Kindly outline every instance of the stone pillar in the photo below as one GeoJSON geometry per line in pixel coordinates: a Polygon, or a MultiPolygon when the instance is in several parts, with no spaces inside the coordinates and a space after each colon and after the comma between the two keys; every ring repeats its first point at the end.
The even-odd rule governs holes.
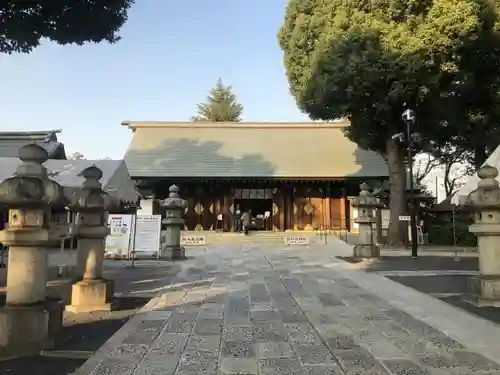
{"type": "Polygon", "coordinates": [[[110,311],[112,307],[112,299],[114,294],[112,281],[103,278],[103,266],[106,236],[110,233],[106,220],[107,212],[111,205],[111,199],[108,194],[102,191],[102,186],[99,181],[102,177],[102,171],[94,165],[83,170],[82,175],[85,179],[82,189],[75,194],[70,208],[79,214],[79,220],[74,234],[78,240],[77,273],[78,280],[72,287],[71,304],[66,307],[66,311],[77,313],[96,311],[110,311]]]}
{"type": "Polygon", "coordinates": [[[185,248],[181,246],[180,241],[181,228],[184,228],[185,222],[183,218],[184,211],[187,206],[187,202],[178,195],[179,189],[175,184],[169,187],[169,197],[160,203],[162,207],[164,207],[166,211],[165,219],[163,221],[166,227],[165,241],[160,252],[160,258],[174,260],[181,259],[185,259],[185,248]]]}
{"type": "Polygon", "coordinates": [[[360,192],[359,197],[354,197],[352,204],[353,207],[357,208],[358,216],[355,220],[359,227],[359,243],[354,248],[354,257],[376,257],[380,256],[380,249],[376,243],[374,225],[376,222],[376,218],[373,211],[381,206],[377,198],[370,193],[370,186],[366,183],[362,183],[360,186],[360,192]]]}
{"type": "Polygon", "coordinates": [[[23,146],[19,151],[19,157],[22,162],[17,169],[14,176],[3,181],[0,185],[0,203],[9,208],[7,229],[0,231],[0,242],[9,247],[7,279],[6,305],[0,309],[0,349],[9,353],[24,353],[51,347],[53,343],[50,338],[51,330],[54,326],[52,305],[46,296],[46,288],[48,269],[48,259],[47,248],[57,247],[63,234],[50,228],[51,207],[63,207],[67,204],[62,186],[48,178],[46,169],[41,165],[49,158],[46,150],[34,144],[23,146]]]}
{"type": "Polygon", "coordinates": [[[478,170],[477,174],[480,180],[477,188],[468,195],[465,206],[473,212],[474,218],[474,223],[469,226],[469,231],[477,235],[479,256],[479,267],[480,275],[469,279],[469,292],[464,296],[464,300],[477,306],[491,306],[500,307],[500,188],[497,180],[498,170],[494,167],[486,165],[478,170]]]}

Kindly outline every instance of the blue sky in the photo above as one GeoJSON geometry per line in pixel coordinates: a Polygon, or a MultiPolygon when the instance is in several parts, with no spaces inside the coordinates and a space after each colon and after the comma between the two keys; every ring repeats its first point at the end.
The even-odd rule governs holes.
{"type": "Polygon", "coordinates": [[[286,0],[259,0],[247,1],[225,0],[139,0],[130,12],[128,21],[121,32],[122,40],[114,45],[59,46],[52,43],[46,43],[29,55],[0,55],[0,70],[2,77],[0,130],[30,130],[63,129],[60,139],[65,143],[68,152],[80,151],[88,158],[110,157],[122,158],[131,137],[130,131],[119,124],[123,120],[145,120],[186,121],[194,114],[197,103],[203,101],[219,77],[232,86],[240,102],[245,106],[244,121],[302,121],[308,118],[297,109],[288,89],[282,58],[276,36],[283,19],[286,0]]]}

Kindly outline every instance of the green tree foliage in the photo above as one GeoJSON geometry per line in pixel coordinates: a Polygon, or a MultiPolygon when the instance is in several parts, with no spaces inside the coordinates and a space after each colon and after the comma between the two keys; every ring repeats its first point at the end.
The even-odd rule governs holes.
{"type": "Polygon", "coordinates": [[[3,0],[0,5],[0,52],[7,53],[29,53],[40,44],[43,39],[48,39],[63,45],[73,43],[79,45],[89,42],[97,43],[104,41],[114,43],[119,39],[117,32],[127,19],[127,11],[135,0],[41,0],[35,1],[3,0]]]}
{"type": "Polygon", "coordinates": [[[197,105],[197,115],[192,117],[192,121],[201,122],[240,122],[243,109],[243,105],[236,102],[236,97],[232,92],[232,87],[223,85],[222,79],[219,79],[215,87],[211,90],[210,94],[207,98],[205,103],[201,103],[197,105]]]}
{"type": "Polygon", "coordinates": [[[404,131],[401,115],[407,103],[416,110],[418,120],[413,130],[438,144],[450,141],[451,137],[465,128],[466,118],[472,114],[484,112],[497,97],[498,91],[485,86],[483,76],[489,75],[490,84],[497,85],[499,46],[497,2],[478,0],[380,0],[376,1],[354,0],[291,0],[287,8],[283,25],[278,36],[280,46],[284,53],[284,61],[291,90],[300,109],[314,119],[328,120],[347,117],[352,125],[346,129],[347,136],[364,148],[376,151],[385,156],[389,166],[391,183],[391,224],[389,230],[389,243],[398,244],[404,239],[404,231],[397,218],[406,209],[405,188],[405,146],[392,139],[393,134],[404,131]]]}

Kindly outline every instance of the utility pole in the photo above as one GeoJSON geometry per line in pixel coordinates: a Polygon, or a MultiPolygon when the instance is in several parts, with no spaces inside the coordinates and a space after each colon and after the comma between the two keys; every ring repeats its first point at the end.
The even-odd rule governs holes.
{"type": "Polygon", "coordinates": [[[413,157],[415,141],[419,139],[419,133],[412,133],[412,127],[416,121],[416,117],[415,112],[411,109],[406,109],[402,115],[402,119],[406,126],[405,136],[407,145],[407,153],[409,177],[409,194],[410,216],[411,244],[411,259],[418,259],[418,242],[416,216],[416,203],[414,191],[413,166],[413,157]]]}

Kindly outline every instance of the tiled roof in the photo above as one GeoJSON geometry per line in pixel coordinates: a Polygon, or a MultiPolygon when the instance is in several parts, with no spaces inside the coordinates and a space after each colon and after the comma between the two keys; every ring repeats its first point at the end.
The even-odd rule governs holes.
{"type": "Polygon", "coordinates": [[[129,126],[134,132],[131,143],[124,158],[132,178],[161,177],[175,177],[222,178],[226,177],[255,178],[324,178],[347,177],[388,177],[388,166],[381,156],[376,153],[362,149],[345,137],[342,129],[349,125],[344,122],[320,123],[175,123],[153,122],[124,122],[123,125],[129,126]]]}
{"type": "Polygon", "coordinates": [[[49,159],[66,159],[65,149],[63,144],[57,140],[57,133],[61,133],[61,130],[49,130],[47,131],[27,131],[23,132],[19,131],[6,131],[0,132],[0,157],[9,157],[16,158],[18,155],[18,151],[22,146],[33,143],[45,148],[49,155],[49,159]]]}
{"type": "MultiPolygon", "coordinates": [[[[50,178],[67,188],[80,188],[85,180],[79,175],[83,170],[92,165],[96,166],[103,171],[103,175],[101,181],[104,191],[124,202],[137,202],[138,194],[135,188],[135,182],[131,180],[126,166],[123,160],[59,160],[49,159],[44,165],[47,169],[50,178]]],[[[4,158],[0,157],[0,182],[10,177],[16,172],[16,168],[22,162],[17,158],[4,158]]]]}
{"type": "MultiPolygon", "coordinates": [[[[469,177],[465,183],[451,198],[451,204],[456,205],[461,205],[465,204],[468,195],[478,187],[479,178],[476,171],[473,175],[469,177]]],[[[492,166],[500,170],[500,146],[498,146],[482,165],[483,166],[487,165],[492,166]]],[[[496,180],[500,182],[500,175],[496,177],[496,180]]]]}

